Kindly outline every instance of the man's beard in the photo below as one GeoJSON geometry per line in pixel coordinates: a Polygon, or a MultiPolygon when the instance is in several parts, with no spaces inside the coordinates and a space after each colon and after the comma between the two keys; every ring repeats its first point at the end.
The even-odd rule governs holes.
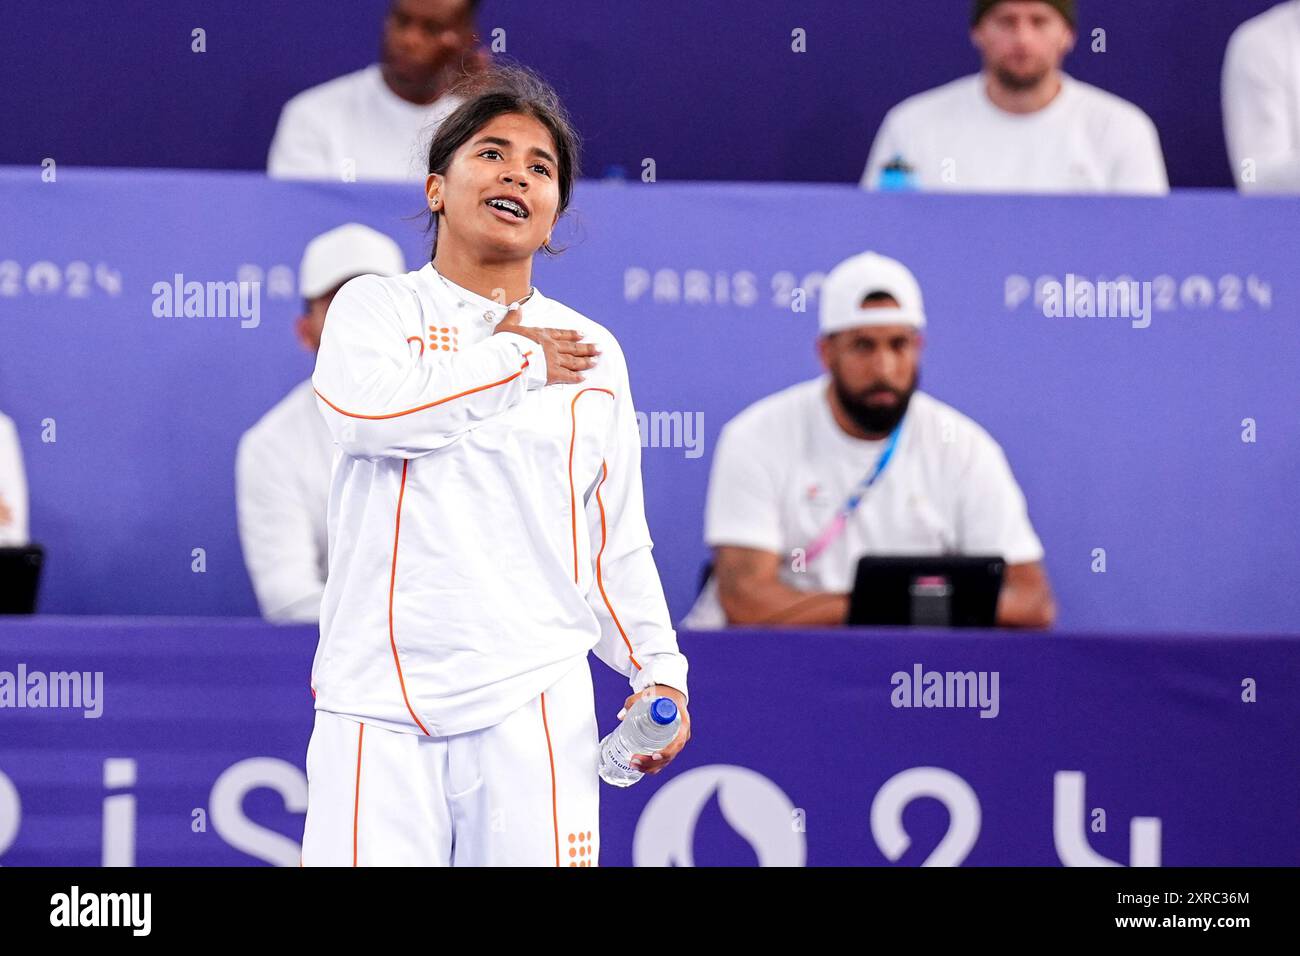
{"type": "Polygon", "coordinates": [[[1032,91],[1045,81],[1050,71],[1046,69],[1031,73],[1018,73],[1002,68],[998,68],[993,71],[999,83],[1004,89],[1019,93],[1032,91]]]}
{"type": "Polygon", "coordinates": [[[833,376],[833,384],[841,406],[852,420],[867,434],[886,434],[893,431],[905,414],[919,381],[919,369],[917,369],[908,388],[900,390],[882,383],[874,383],[856,395],[847,391],[839,379],[833,376]],[[893,405],[873,405],[867,403],[857,395],[865,396],[877,392],[888,392],[896,396],[897,400],[893,405]]]}

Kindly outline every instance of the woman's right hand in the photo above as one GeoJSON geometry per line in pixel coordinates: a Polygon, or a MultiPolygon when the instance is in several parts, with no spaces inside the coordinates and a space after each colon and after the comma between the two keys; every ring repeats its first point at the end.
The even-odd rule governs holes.
{"type": "Polygon", "coordinates": [[[544,353],[547,370],[547,384],[566,383],[579,383],[583,381],[581,373],[595,366],[599,352],[594,344],[580,342],[581,334],[578,330],[530,327],[521,326],[522,310],[516,307],[510,310],[492,333],[511,332],[529,338],[541,347],[544,353]]]}

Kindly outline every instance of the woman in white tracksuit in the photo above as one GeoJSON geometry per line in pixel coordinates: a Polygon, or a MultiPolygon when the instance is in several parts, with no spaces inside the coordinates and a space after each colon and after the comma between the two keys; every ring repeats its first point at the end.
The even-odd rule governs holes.
{"type": "Polygon", "coordinates": [[[660,756],[644,761],[647,773],[660,772],[690,739],[685,659],[677,649],[644,515],[639,435],[624,356],[609,330],[531,287],[532,256],[549,245],[553,227],[568,205],[577,165],[575,136],[553,91],[526,70],[497,68],[478,81],[463,104],[442,122],[430,145],[426,194],[435,233],[433,261],[417,271],[393,277],[363,276],[345,283],[330,306],[312,383],[337,446],[328,512],[329,565],[312,680],[316,721],[307,752],[308,797],[303,865],[595,865],[599,857],[597,735],[588,651],[628,677],[634,698],[644,691],[673,698],[682,712],[682,730],[660,756]]]}

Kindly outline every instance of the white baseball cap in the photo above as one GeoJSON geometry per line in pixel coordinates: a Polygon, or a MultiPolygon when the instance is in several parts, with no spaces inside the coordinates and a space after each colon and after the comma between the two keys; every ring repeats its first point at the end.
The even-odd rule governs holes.
{"type": "Polygon", "coordinates": [[[926,322],[920,288],[913,274],[899,261],[868,251],[844,260],[832,269],[820,287],[819,318],[821,335],[827,335],[853,327],[873,325],[909,325],[917,329],[924,328],[926,322]],[[869,295],[876,292],[886,293],[898,303],[897,307],[863,307],[863,301],[869,295]]]}
{"type": "Polygon", "coordinates": [[[348,223],[317,236],[307,244],[299,268],[299,292],[303,298],[312,299],[328,293],[349,279],[364,274],[395,275],[407,272],[404,255],[395,241],[386,235],[359,223],[348,223]]]}

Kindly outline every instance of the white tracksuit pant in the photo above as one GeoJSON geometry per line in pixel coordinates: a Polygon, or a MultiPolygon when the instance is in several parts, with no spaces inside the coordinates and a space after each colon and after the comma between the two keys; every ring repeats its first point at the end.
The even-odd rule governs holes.
{"type": "Polygon", "coordinates": [[[480,865],[597,866],[599,847],[598,739],[590,668],[585,658],[555,684],[496,725],[468,733],[439,737],[391,731],[318,709],[307,753],[308,800],[301,862],[305,866],[469,866],[480,865]]]}

